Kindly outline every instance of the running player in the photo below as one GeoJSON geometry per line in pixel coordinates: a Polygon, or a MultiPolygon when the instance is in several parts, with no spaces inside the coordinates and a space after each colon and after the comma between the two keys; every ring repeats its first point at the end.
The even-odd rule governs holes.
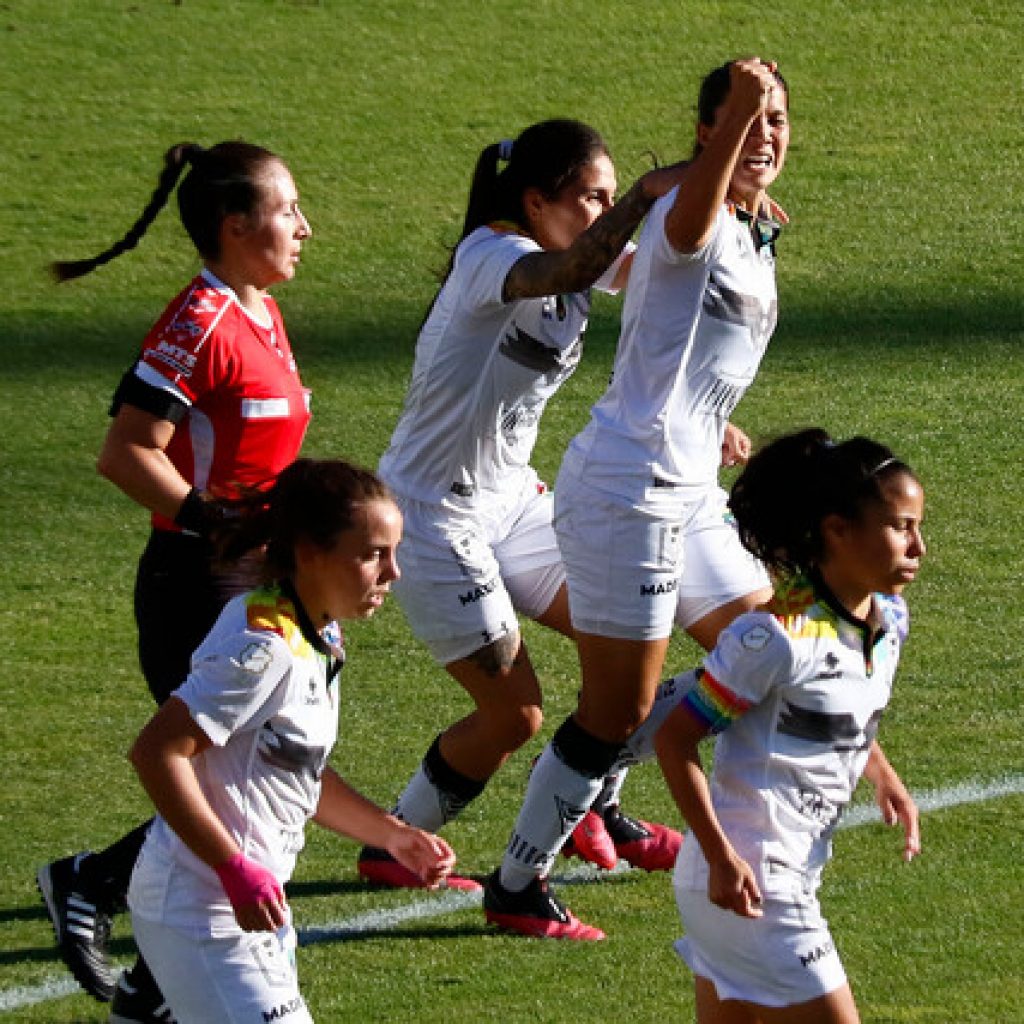
{"type": "MultiPolygon", "coordinates": [[[[405,409],[378,468],[404,509],[406,534],[400,556],[404,576],[394,590],[415,634],[474,701],[474,711],[439,734],[396,804],[395,815],[430,832],[439,829],[479,795],[494,772],[541,727],[541,690],[516,621],[519,613],[571,637],[563,572],[552,528],[550,496],[529,463],[545,404],[579,363],[592,286],[612,292],[624,285],[631,257],[629,238],[654,200],[681,179],[679,166],[647,173],[615,204],[616,174],[604,140],[594,129],[573,120],[552,120],[530,126],[515,139],[487,146],[477,161],[461,238],[421,330],[405,409]]],[[[622,854],[645,866],[670,866],[679,834],[631,820],[622,854]]],[[[383,852],[367,848],[360,855],[359,872],[371,881],[396,886],[419,884],[383,852]]],[[[447,885],[479,889],[476,882],[454,875],[447,885]]]]}
{"type": "Polygon", "coordinates": [[[485,887],[484,908],[488,920],[511,931],[576,938],[601,937],[600,930],[579,923],[552,893],[546,879],[557,853],[599,793],[628,740],[650,713],[675,617],[686,613],[690,631],[708,649],[728,621],[771,595],[766,574],[738,542],[717,481],[729,417],[755,375],[776,321],[774,223],[765,193],[783,168],[789,139],[787,88],[773,65],[754,59],[723,65],[706,78],[699,94],[696,151],[684,183],[656,202],[647,219],[634,257],[611,385],[593,408],[590,422],[568,447],[555,487],[555,527],[567,577],[571,618],[581,659],[582,685],[576,711],[561,725],[536,764],[504,858],[485,887]]]}
{"type": "MultiPolygon", "coordinates": [[[[206,535],[221,507],[206,499],[236,496],[240,487],[264,487],[297,456],[310,417],[308,393],[299,377],[279,309],[264,289],[292,278],[310,228],[299,207],[295,184],[284,162],[266,149],[243,142],[224,142],[207,149],[187,142],[170,148],[152,201],[123,240],[93,259],[54,265],[59,281],[83,276],[136,245],[176,188],[180,218],[202,260],[202,270],[172,302],[144,340],[139,358],[119,382],[111,410],[113,418],[99,458],[98,470],[151,515],[153,530],[140,560],[134,593],[140,664],[153,697],[161,704],[186,675],[191,653],[206,634],[227,600],[251,584],[251,568],[243,561],[226,570],[214,566],[206,535]]],[[[114,994],[115,974],[105,951],[112,911],[123,902],[134,861],[148,828],[148,821],[100,853],[81,853],[44,866],[37,875],[64,959],[83,988],[105,1002],[114,994]]],[[[115,1011],[121,1021],[154,1021],[161,1000],[142,963],[118,985],[115,1011]]]]}
{"type": "Polygon", "coordinates": [[[339,673],[345,660],[338,620],[371,618],[399,573],[395,555],[401,534],[401,514],[377,476],[343,462],[300,459],[282,472],[269,493],[256,493],[220,531],[227,544],[264,550],[262,586],[230,601],[193,657],[190,673],[140,733],[129,756],[159,813],[137,860],[128,895],[135,936],[178,1024],[247,1024],[284,1018],[299,1024],[312,1022],[299,990],[294,958],[295,934],[283,888],[292,872],[308,818],[340,834],[383,846],[427,887],[436,887],[455,861],[445,841],[403,824],[359,795],[327,763],[338,734],[339,673]]]}
{"type": "Polygon", "coordinates": [[[774,601],[730,624],[655,737],[658,755],[675,800],[691,828],[675,870],[674,887],[686,934],[676,948],[695,975],[698,1024],[859,1024],[857,1008],[816,893],[833,832],[862,772],[874,786],[885,822],[905,828],[904,856],[909,861],[920,849],[917,808],[876,741],[878,721],[889,699],[905,624],[900,593],[916,575],[926,548],[921,533],[924,493],[912,471],[885,446],[860,436],[836,445],[823,430],[808,430],[776,440],[753,457],[733,488],[731,502],[745,545],[780,575],[774,601]],[[699,741],[717,733],[710,788],[697,751],[699,741]]]}

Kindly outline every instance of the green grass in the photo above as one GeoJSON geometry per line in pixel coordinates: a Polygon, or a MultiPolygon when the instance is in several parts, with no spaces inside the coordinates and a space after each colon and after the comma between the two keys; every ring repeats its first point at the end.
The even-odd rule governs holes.
{"type": "MultiPolygon", "coordinates": [[[[480,147],[543,117],[567,113],[593,122],[607,135],[624,185],[645,167],[648,149],[667,159],[689,151],[693,94],[702,72],[729,56],[752,51],[778,58],[792,88],[794,140],[777,195],[793,216],[780,248],[781,321],[760,377],[736,417],[756,439],[817,422],[841,436],[864,431],[894,444],[927,484],[929,560],[911,595],[915,627],[882,738],[910,785],[923,791],[1018,773],[1024,760],[1023,650],[1017,625],[1022,579],[1019,464],[1024,448],[1024,296],[1017,196],[1024,167],[1018,52],[1024,13],[1008,0],[736,3],[614,3],[609,0],[379,0],[375,3],[285,0],[2,0],[0,17],[0,247],[5,279],[0,304],[0,699],[4,736],[0,749],[0,991],[63,976],[31,882],[36,864],[116,837],[147,810],[123,753],[151,709],[135,665],[129,591],[145,518],[93,472],[110,391],[150,323],[195,267],[173,211],[164,213],[136,251],[85,280],[55,289],[42,273],[46,260],[87,255],[119,237],[149,196],[164,148],[183,139],[251,138],[280,152],[293,168],[315,234],[296,280],[277,292],[315,405],[307,451],[376,462],[400,409],[416,328],[460,221],[470,170],[480,147]]],[[[690,981],[670,950],[679,925],[666,878],[628,875],[566,889],[572,908],[609,931],[609,942],[585,948],[514,940],[487,932],[474,908],[300,951],[303,988],[319,1021],[574,1021],[581,1001],[595,1019],[690,1019],[690,981]]],[[[1024,878],[1020,796],[927,814],[924,858],[904,868],[892,833],[873,825],[842,833],[822,894],[866,1021],[941,1024],[1024,1020],[1018,904],[1024,878]]],[[[395,606],[351,632],[338,768],[380,802],[389,803],[436,732],[467,704],[415,643],[395,606]]],[[[327,924],[411,902],[407,895],[366,891],[355,879],[353,846],[312,829],[292,896],[299,924],[327,924]]],[[[549,478],[608,375],[619,303],[605,299],[596,306],[583,367],[548,409],[535,464],[549,478]]],[[[489,870],[504,845],[538,741],[519,753],[450,833],[467,871],[489,870]]],[[[577,681],[572,648],[529,624],[524,631],[546,688],[549,729],[572,707],[577,681]]],[[[78,994],[3,1013],[11,1021],[104,1021],[104,1009],[78,994]]],[[[629,806],[654,817],[674,814],[655,769],[633,773],[629,806]]],[[[670,665],[689,666],[695,650],[680,640],[670,665]]],[[[114,951],[127,959],[132,946],[122,919],[114,951]]]]}

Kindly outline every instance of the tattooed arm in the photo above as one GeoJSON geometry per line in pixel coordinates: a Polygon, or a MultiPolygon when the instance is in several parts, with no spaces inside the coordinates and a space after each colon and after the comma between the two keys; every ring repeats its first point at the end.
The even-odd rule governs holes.
{"type": "Polygon", "coordinates": [[[532,252],[516,262],[507,275],[503,288],[503,298],[507,301],[576,292],[589,287],[603,274],[619,255],[641,221],[655,201],[684,179],[687,163],[680,163],[650,171],[635,182],[623,198],[604,213],[565,250],[532,252]]]}

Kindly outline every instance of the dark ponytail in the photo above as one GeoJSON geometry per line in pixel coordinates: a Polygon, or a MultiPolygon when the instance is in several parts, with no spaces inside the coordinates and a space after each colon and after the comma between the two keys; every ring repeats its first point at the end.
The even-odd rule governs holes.
{"type": "MultiPolygon", "coordinates": [[[[480,154],[474,169],[460,241],[481,226],[500,221],[524,226],[526,220],[522,197],[528,188],[537,188],[546,198],[555,199],[563,189],[574,182],[586,166],[602,155],[610,155],[603,137],[592,127],[574,119],[552,119],[529,126],[515,139],[488,145],[480,154]]],[[[453,249],[444,277],[451,272],[454,260],[453,249]]]]}
{"type": "Polygon", "coordinates": [[[373,472],[341,460],[317,460],[300,458],[283,470],[269,491],[247,493],[242,499],[222,505],[227,514],[214,531],[211,538],[220,561],[231,562],[258,548],[265,547],[263,574],[266,580],[289,578],[295,569],[295,546],[302,540],[324,550],[330,549],[341,534],[352,526],[354,512],[357,507],[373,500],[393,500],[389,489],[373,472]]]}
{"type": "Polygon", "coordinates": [[[65,282],[85,275],[135,247],[168,201],[186,167],[190,167],[176,193],[181,221],[200,255],[210,260],[219,256],[221,223],[226,215],[237,213],[252,214],[261,199],[263,177],[268,164],[280,161],[271,151],[243,142],[221,142],[207,150],[194,143],[180,143],[167,150],[157,186],[143,212],[121,240],[93,258],[74,261],[59,261],[50,265],[56,282],[65,282]]]}
{"type": "Polygon", "coordinates": [[[836,444],[824,430],[814,428],[783,436],[765,446],[752,457],[732,487],[729,502],[744,546],[774,571],[786,575],[808,571],[819,564],[824,553],[820,522],[827,516],[834,514],[856,521],[868,503],[882,501],[882,486],[888,478],[903,473],[914,477],[913,471],[884,445],[862,436],[836,444]]]}

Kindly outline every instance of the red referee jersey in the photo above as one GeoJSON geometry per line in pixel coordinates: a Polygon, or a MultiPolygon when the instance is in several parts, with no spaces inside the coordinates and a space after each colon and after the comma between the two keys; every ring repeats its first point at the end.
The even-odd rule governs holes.
{"type": "MultiPolygon", "coordinates": [[[[204,270],[174,299],[146,337],[134,374],[145,384],[166,391],[189,407],[165,452],[183,477],[197,488],[222,497],[236,496],[240,487],[266,486],[297,457],[310,418],[309,392],[301,383],[278,307],[271,297],[265,299],[271,320],[269,328],[261,325],[242,307],[233,291],[204,270]]],[[[154,527],[177,530],[172,522],[154,513],[154,527]]]]}

